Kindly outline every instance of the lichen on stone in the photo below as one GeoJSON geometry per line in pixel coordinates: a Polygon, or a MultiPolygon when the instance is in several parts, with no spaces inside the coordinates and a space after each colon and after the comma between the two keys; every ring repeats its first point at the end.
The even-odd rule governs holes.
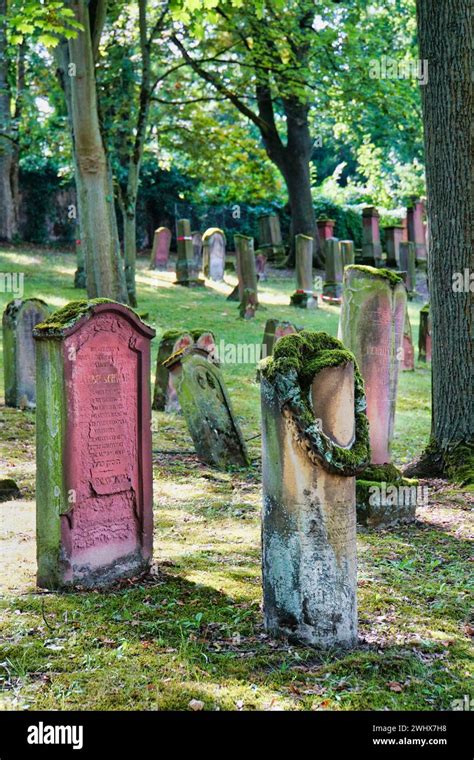
{"type": "Polygon", "coordinates": [[[225,234],[223,230],[219,228],[215,227],[213,227],[208,229],[203,233],[202,237],[202,241],[205,241],[215,233],[219,233],[223,235],[225,240],[225,234]]]}
{"type": "Polygon", "coordinates": [[[307,448],[309,456],[321,463],[326,470],[335,474],[352,476],[364,469],[370,458],[370,448],[364,384],[354,356],[339,340],[323,332],[300,331],[300,333],[284,336],[277,342],[272,356],[266,358],[259,363],[260,376],[274,387],[282,413],[285,409],[290,415],[298,433],[300,442],[307,448]],[[354,368],[354,393],[355,435],[352,445],[346,448],[337,445],[323,432],[317,426],[310,400],[310,388],[315,376],[326,367],[342,366],[352,361],[354,368]]]}
{"type": "MultiPolygon", "coordinates": [[[[73,301],[58,309],[54,312],[45,320],[35,326],[34,333],[41,335],[60,335],[65,330],[73,325],[86,314],[92,310],[94,306],[106,303],[113,304],[117,304],[118,302],[105,298],[98,298],[94,299],[73,301]]],[[[142,321],[138,313],[128,305],[127,307],[136,317],[142,321]]]]}
{"type": "Polygon", "coordinates": [[[403,280],[402,277],[391,270],[386,268],[377,268],[369,265],[351,264],[345,268],[345,272],[358,271],[368,276],[386,280],[389,284],[391,288],[395,288],[399,284],[403,284],[403,280]]]}

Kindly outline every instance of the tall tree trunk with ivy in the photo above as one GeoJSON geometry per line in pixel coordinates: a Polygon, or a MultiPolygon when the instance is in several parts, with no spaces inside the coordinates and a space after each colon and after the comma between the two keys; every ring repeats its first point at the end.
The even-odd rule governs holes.
{"type": "Polygon", "coordinates": [[[472,126],[474,108],[472,78],[473,55],[472,0],[417,0],[417,15],[420,58],[428,61],[428,83],[421,87],[424,129],[428,211],[430,226],[429,276],[432,322],[432,441],[418,464],[410,470],[428,474],[439,473],[463,479],[473,479],[473,440],[474,416],[472,412],[473,363],[472,351],[473,317],[472,277],[474,249],[473,241],[472,126]]]}
{"type": "Polygon", "coordinates": [[[9,64],[6,33],[7,25],[6,15],[7,11],[7,0],[0,0],[0,239],[11,241],[18,230],[18,215],[15,203],[14,184],[14,154],[15,150],[14,135],[11,113],[11,90],[9,80],[9,64]]]}
{"type": "Polygon", "coordinates": [[[86,284],[89,297],[106,297],[127,303],[124,272],[120,253],[115,212],[112,180],[99,121],[96,86],[94,54],[97,50],[101,31],[105,17],[106,2],[90,2],[78,0],[69,4],[84,29],[76,37],[68,41],[70,68],[68,72],[70,79],[71,116],[75,151],[77,184],[81,221],[81,236],[84,240],[86,263],[86,284]]]}

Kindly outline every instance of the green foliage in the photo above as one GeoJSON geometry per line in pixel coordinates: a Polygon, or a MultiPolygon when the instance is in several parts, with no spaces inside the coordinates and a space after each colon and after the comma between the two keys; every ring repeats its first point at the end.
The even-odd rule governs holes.
{"type": "Polygon", "coordinates": [[[10,32],[9,38],[12,45],[20,45],[26,37],[32,36],[38,43],[48,48],[56,46],[62,37],[68,39],[73,38],[84,28],[75,18],[74,11],[60,0],[50,0],[46,3],[40,3],[36,0],[28,0],[24,2],[12,0],[8,21],[10,32]]]}

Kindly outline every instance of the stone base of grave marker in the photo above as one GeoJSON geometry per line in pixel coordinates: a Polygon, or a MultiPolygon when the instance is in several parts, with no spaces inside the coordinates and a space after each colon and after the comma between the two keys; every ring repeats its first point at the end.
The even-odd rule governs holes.
{"type": "Polygon", "coordinates": [[[373,464],[382,464],[390,462],[390,448],[392,439],[400,362],[402,355],[404,324],[406,309],[406,289],[401,277],[389,270],[356,265],[345,268],[343,301],[340,318],[339,335],[345,346],[355,354],[366,388],[367,412],[370,424],[370,438],[373,464]]]}
{"type": "Polygon", "coordinates": [[[5,405],[17,408],[34,408],[36,401],[35,359],[35,346],[33,338],[33,328],[49,316],[49,309],[45,302],[39,299],[17,299],[8,303],[4,311],[2,320],[3,336],[3,354],[5,393],[5,405]]]}
{"type": "Polygon", "coordinates": [[[156,334],[125,306],[105,299],[72,302],[35,327],[37,372],[37,532],[38,585],[47,588],[75,586],[91,587],[102,586],[142,572],[148,568],[152,553],[152,498],[151,417],[149,387],[150,365],[150,339],[156,334]]]}
{"type": "Polygon", "coordinates": [[[355,474],[367,463],[369,452],[362,383],[355,367],[355,359],[337,340],[323,333],[304,332],[279,339],[272,356],[260,362],[262,411],[262,467],[263,504],[262,517],[262,564],[265,626],[271,634],[313,646],[353,646],[357,643],[355,474]]]}
{"type": "Polygon", "coordinates": [[[416,509],[420,500],[419,493],[418,480],[404,478],[399,470],[394,465],[385,465],[381,467],[368,466],[357,478],[356,487],[356,497],[357,523],[366,527],[385,529],[401,523],[408,523],[414,521],[416,514],[416,509]]]}
{"type": "Polygon", "coordinates": [[[199,458],[203,461],[218,468],[226,468],[230,466],[246,467],[249,463],[248,455],[240,428],[234,416],[229,398],[220,369],[210,361],[208,352],[192,346],[175,354],[164,363],[171,374],[177,391],[178,398],[199,458]]]}
{"type": "Polygon", "coordinates": [[[173,354],[187,347],[196,346],[208,351],[211,356],[215,357],[215,343],[213,334],[209,331],[197,330],[170,330],[164,334],[159,344],[156,369],[155,384],[152,407],[155,411],[180,412],[180,407],[173,379],[168,370],[163,364],[173,354]]]}

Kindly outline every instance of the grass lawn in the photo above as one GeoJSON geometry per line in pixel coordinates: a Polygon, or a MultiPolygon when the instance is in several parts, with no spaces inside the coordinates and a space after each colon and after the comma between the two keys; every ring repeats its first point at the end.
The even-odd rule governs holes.
{"type": "MultiPolygon", "coordinates": [[[[2,606],[0,669],[4,709],[187,709],[191,699],[202,701],[205,709],[238,710],[450,709],[451,702],[473,692],[470,653],[469,596],[465,586],[472,550],[469,540],[469,511],[473,496],[439,481],[429,481],[429,505],[419,509],[417,524],[388,531],[358,531],[360,646],[352,651],[319,651],[269,639],[262,626],[260,562],[260,405],[254,365],[223,365],[224,376],[253,461],[249,470],[221,473],[198,462],[182,416],[153,412],[155,544],[153,573],[145,579],[125,582],[106,592],[48,593],[35,590],[34,493],[34,413],[0,407],[0,477],[13,477],[21,488],[23,501],[0,504],[4,561],[0,583],[2,606]]],[[[173,285],[174,273],[149,272],[145,258],[138,267],[139,312],[147,312],[158,334],[152,345],[154,363],[161,333],[173,327],[213,329],[219,342],[260,344],[266,319],[273,316],[336,335],[339,307],[325,306],[316,311],[294,310],[287,305],[294,285],[287,272],[274,272],[259,290],[263,308],[252,321],[239,320],[237,304],[225,300],[236,280],[226,275],[226,284],[209,283],[206,289],[187,290],[173,285]]],[[[0,272],[16,271],[25,273],[25,297],[41,297],[55,308],[86,295],[71,286],[75,264],[73,255],[35,249],[5,249],[0,249],[0,272]]],[[[414,373],[401,374],[393,451],[396,465],[414,458],[428,439],[430,423],[430,371],[420,364],[414,373]]],[[[416,347],[421,301],[408,305],[416,347]]],[[[11,295],[0,293],[2,312],[11,295]]],[[[0,396],[3,400],[3,373],[0,369],[0,396]]]]}

